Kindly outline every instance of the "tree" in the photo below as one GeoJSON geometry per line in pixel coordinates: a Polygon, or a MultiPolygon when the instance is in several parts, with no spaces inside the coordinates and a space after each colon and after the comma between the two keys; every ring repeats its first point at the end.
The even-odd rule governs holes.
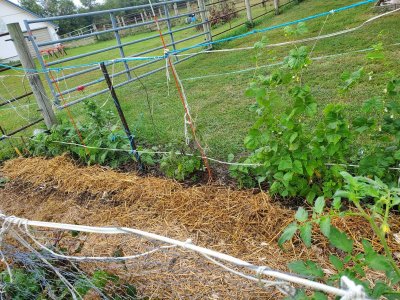
{"type": "MultiPolygon", "coordinates": [[[[77,8],[72,0],[42,0],[42,4],[44,8],[46,16],[54,16],[71,15],[77,13],[77,8]]],[[[70,19],[65,19],[53,21],[59,26],[58,34],[62,34],[70,32],[80,27],[80,22],[79,18],[68,18],[70,19]]]]}
{"type": "Polygon", "coordinates": [[[93,7],[97,5],[96,0],[80,0],[81,3],[83,7],[87,8],[88,10],[92,10],[93,7]]]}
{"type": "Polygon", "coordinates": [[[39,5],[37,1],[31,0],[19,0],[20,6],[36,14],[41,16],[45,15],[45,11],[43,7],[40,5],[39,5]]]}

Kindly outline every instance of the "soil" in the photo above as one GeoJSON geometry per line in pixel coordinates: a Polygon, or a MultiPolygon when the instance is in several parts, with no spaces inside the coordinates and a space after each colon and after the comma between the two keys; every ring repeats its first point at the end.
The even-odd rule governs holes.
{"type": "MultiPolygon", "coordinates": [[[[228,186],[212,185],[185,186],[174,181],[150,176],[144,177],[134,172],[122,173],[97,166],[80,166],[66,156],[51,159],[35,158],[21,158],[6,162],[0,172],[10,181],[0,190],[0,210],[6,214],[35,220],[99,226],[121,226],[135,228],[184,241],[190,239],[195,244],[228,254],[258,265],[265,265],[276,270],[287,271],[286,263],[301,259],[309,259],[319,263],[327,274],[335,272],[327,257],[332,253],[340,256],[316,230],[313,239],[313,246],[307,249],[297,237],[282,248],[277,245],[277,240],[285,227],[293,221],[293,211],[270,198],[268,194],[261,191],[238,191],[228,186]]],[[[203,257],[184,250],[173,249],[130,263],[128,271],[121,265],[103,264],[102,268],[110,268],[124,278],[134,282],[141,294],[161,299],[280,299],[284,296],[275,289],[263,289],[258,284],[238,277],[213,264],[203,257]]],[[[88,234],[80,246],[78,255],[92,255],[113,256],[117,250],[129,255],[140,253],[154,245],[145,240],[131,237],[103,236],[88,234]]],[[[375,239],[366,221],[353,217],[334,220],[334,224],[352,236],[356,240],[355,247],[361,249],[360,237],[366,237],[376,245],[375,239]]],[[[400,232],[400,218],[392,218],[392,233],[400,232]]],[[[400,246],[390,233],[390,246],[394,252],[400,253],[400,246]]],[[[84,269],[89,272],[99,265],[85,264],[84,269]]],[[[382,279],[382,274],[373,273],[370,280],[382,279]]],[[[64,238],[67,249],[73,247],[69,238],[64,238]]]]}

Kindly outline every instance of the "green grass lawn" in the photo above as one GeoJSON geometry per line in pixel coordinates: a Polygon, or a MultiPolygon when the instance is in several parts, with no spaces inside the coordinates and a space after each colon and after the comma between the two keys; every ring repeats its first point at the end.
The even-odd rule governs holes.
{"type": "MultiPolygon", "coordinates": [[[[177,71],[183,82],[191,110],[203,144],[206,148],[209,155],[216,158],[225,159],[229,153],[239,154],[244,152],[243,139],[254,120],[254,114],[248,110],[254,100],[244,96],[244,92],[255,73],[269,72],[272,68],[260,68],[256,71],[231,74],[224,73],[256,67],[255,50],[241,51],[201,54],[177,65],[177,71]],[[189,78],[214,74],[217,76],[189,81],[189,78]]],[[[387,71],[393,71],[399,76],[400,47],[389,45],[400,42],[400,34],[398,27],[400,14],[396,13],[371,23],[352,33],[305,44],[310,47],[314,47],[312,57],[343,53],[366,48],[378,42],[384,42],[386,59],[384,63],[366,62],[365,53],[353,53],[314,61],[303,75],[303,80],[313,87],[313,92],[321,106],[332,102],[345,104],[348,116],[356,116],[363,101],[383,91],[387,81],[387,71]],[[340,76],[344,70],[353,71],[366,64],[374,73],[371,81],[365,79],[346,96],[339,96],[337,88],[340,82],[340,76]]],[[[118,89],[117,92],[129,123],[136,135],[139,143],[161,145],[171,142],[182,141],[184,137],[183,109],[172,80],[168,91],[165,70],[142,79],[145,89],[137,81],[118,89]],[[151,121],[148,103],[150,103],[155,123],[155,129],[151,121]]],[[[306,23],[310,31],[303,37],[310,37],[318,35],[322,27],[322,35],[357,26],[376,14],[369,4],[360,7],[310,21],[306,23]]],[[[287,6],[278,17],[271,14],[259,19],[256,28],[261,28],[305,17],[317,13],[326,11],[356,2],[355,0],[344,0],[328,1],[306,0],[297,5],[287,6]]],[[[26,122],[8,106],[6,110],[0,108],[0,125],[9,130],[26,122]]],[[[257,62],[258,66],[282,60],[293,45],[264,50],[265,54],[257,62]]],[[[245,38],[218,45],[218,49],[250,46],[262,38],[263,34],[255,34],[245,38]]],[[[88,81],[101,78],[101,72],[94,72],[60,83],[61,89],[71,88],[88,81]]],[[[68,50],[68,57],[113,45],[115,41],[111,40],[68,50]]],[[[159,39],[153,39],[145,43],[126,47],[125,52],[129,55],[162,45],[159,39]]],[[[23,93],[21,77],[1,78],[10,91],[10,96],[23,93]]],[[[72,62],[70,64],[83,63],[111,59],[119,56],[118,49],[72,62]]],[[[265,34],[270,43],[288,41],[281,28],[265,34]]],[[[106,109],[114,109],[112,101],[107,93],[94,99],[106,109]]],[[[82,105],[78,104],[71,108],[73,115],[81,122],[85,122],[82,112],[82,105]]],[[[87,88],[83,93],[87,94],[106,87],[104,82],[87,88]]],[[[203,41],[203,36],[193,40],[178,44],[178,49],[203,41]]],[[[195,33],[195,29],[191,32],[180,32],[175,35],[175,40],[180,40],[195,33]]],[[[123,38],[123,42],[143,38],[150,33],[142,33],[137,35],[123,38]]],[[[77,92],[66,97],[66,101],[71,101],[82,95],[77,92]]],[[[116,64],[114,68],[109,67],[110,73],[122,70],[122,64],[116,64]]],[[[214,33],[223,31],[231,25],[227,24],[212,30],[214,33]]],[[[29,105],[30,118],[37,117],[38,113],[29,105]]],[[[24,107],[19,109],[21,116],[26,117],[29,109],[24,107]]],[[[147,70],[164,65],[165,61],[148,66],[147,70]]],[[[229,35],[246,32],[244,27],[229,33],[229,35]]],[[[59,111],[58,118],[66,118],[66,111],[59,111]]],[[[145,55],[161,55],[163,50],[159,50],[145,55]]],[[[125,79],[125,75],[115,78],[115,84],[125,79]]],[[[231,24],[243,22],[243,15],[231,24]]],[[[288,103],[284,102],[277,110],[282,110],[288,103]]],[[[54,74],[60,76],[69,72],[65,71],[54,74]]],[[[147,68],[142,68],[137,74],[144,72],[147,68]]],[[[17,105],[23,105],[27,103],[20,101],[17,105]]],[[[361,141],[366,144],[374,141],[361,141]]],[[[31,96],[30,103],[35,102],[31,96]]],[[[227,35],[221,35],[217,38],[222,38],[227,35]]],[[[260,13],[264,8],[260,6],[260,13]]]]}

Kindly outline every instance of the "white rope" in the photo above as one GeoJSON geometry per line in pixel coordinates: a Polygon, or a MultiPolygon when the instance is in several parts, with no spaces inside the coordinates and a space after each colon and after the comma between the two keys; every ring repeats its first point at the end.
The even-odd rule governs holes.
{"type": "Polygon", "coordinates": [[[340,281],[341,282],[340,284],[341,288],[347,291],[348,291],[346,295],[342,296],[341,300],[363,300],[367,299],[367,296],[362,285],[357,285],[346,276],[342,276],[340,281]]]}
{"type": "Polygon", "coordinates": [[[54,256],[59,258],[72,260],[77,261],[109,261],[107,262],[114,261],[124,261],[136,259],[140,257],[147,256],[154,253],[164,249],[168,249],[176,247],[176,245],[172,245],[162,246],[158,247],[146,252],[135,255],[119,257],[99,257],[77,256],[73,256],[63,255],[55,252],[48,248],[44,245],[39,242],[29,231],[27,224],[24,224],[24,233],[28,235],[36,245],[37,245],[42,249],[48,252],[54,256]]]}
{"type": "MultiPolygon", "coordinates": [[[[125,234],[129,233],[150,239],[160,241],[168,244],[177,246],[187,250],[190,250],[203,255],[233,264],[239,267],[243,267],[260,274],[307,287],[312,289],[339,296],[346,297],[344,300],[351,300],[350,295],[354,295],[358,291],[358,287],[350,285],[346,279],[346,289],[337,288],[303,278],[290,274],[284,273],[267,268],[263,269],[250,263],[226,254],[192,244],[185,241],[184,242],[156,234],[136,229],[124,227],[102,227],[79,225],[60,223],[35,221],[6,215],[0,213],[0,219],[6,220],[11,223],[16,225],[23,224],[27,226],[39,227],[55,229],[68,230],[91,233],[108,234],[114,235],[117,234],[125,234]]],[[[21,238],[18,239],[22,243],[21,238]]],[[[15,234],[18,238],[18,234],[15,234]]],[[[33,251],[38,252],[33,249],[33,251]]]]}

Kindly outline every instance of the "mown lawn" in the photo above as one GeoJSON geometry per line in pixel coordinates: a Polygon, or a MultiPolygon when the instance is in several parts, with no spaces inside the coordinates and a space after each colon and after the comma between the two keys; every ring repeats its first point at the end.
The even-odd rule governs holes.
{"type": "MultiPolygon", "coordinates": [[[[263,55],[256,63],[254,50],[201,54],[177,65],[177,71],[183,81],[188,99],[202,142],[210,156],[225,160],[229,153],[239,154],[244,151],[243,139],[254,120],[254,114],[248,110],[254,100],[244,96],[244,91],[255,74],[268,72],[271,68],[260,67],[258,70],[232,74],[227,73],[281,61],[294,45],[263,50],[263,55]],[[213,77],[195,79],[191,77],[214,75],[213,77]]],[[[368,24],[355,32],[304,44],[313,48],[312,57],[339,54],[367,48],[379,42],[385,44],[385,62],[368,62],[364,53],[355,52],[313,61],[303,76],[303,81],[311,85],[321,109],[327,102],[343,103],[349,116],[357,116],[361,102],[382,92],[388,79],[387,71],[391,71],[399,75],[400,47],[391,45],[400,42],[400,33],[397,29],[400,15],[397,13],[368,24]],[[365,64],[369,71],[373,70],[372,81],[366,78],[347,95],[339,96],[337,87],[340,83],[340,76],[344,70],[354,71],[365,64]]],[[[183,140],[183,109],[172,81],[168,88],[164,71],[142,79],[145,89],[137,81],[116,90],[128,120],[140,143],[160,145],[183,140]],[[151,122],[149,103],[155,123],[151,122]]],[[[370,4],[307,22],[309,32],[300,38],[335,32],[357,26],[376,14],[370,4]]],[[[352,0],[320,1],[315,0],[306,0],[297,5],[286,7],[279,16],[267,15],[257,24],[256,28],[261,28],[305,17],[317,13],[326,11],[356,2],[352,0]]],[[[255,34],[242,39],[218,45],[217,49],[243,47],[252,45],[266,35],[270,43],[283,42],[294,38],[285,37],[282,28],[262,34],[255,34]]],[[[0,109],[0,125],[10,129],[25,122],[12,110],[4,110],[0,109]]],[[[107,41],[69,50],[68,55],[75,55],[112,45],[116,41],[107,41]]],[[[100,78],[100,73],[94,72],[61,84],[62,89],[73,87],[90,80],[100,78]]],[[[21,77],[1,78],[13,95],[22,93],[21,77]]],[[[127,47],[126,51],[128,55],[161,45],[160,39],[154,39],[143,44],[127,47]]],[[[79,64],[118,57],[119,53],[115,50],[80,60],[79,64]]],[[[114,109],[110,97],[106,94],[94,98],[100,105],[104,105],[104,109],[114,109]]],[[[82,112],[82,107],[79,103],[71,108],[73,115],[81,122],[85,122],[82,112]]],[[[105,88],[105,83],[100,83],[85,89],[84,94],[105,88]]],[[[175,36],[176,41],[196,32],[194,28],[192,33],[183,31],[175,36]]],[[[180,44],[178,48],[187,46],[202,41],[202,36],[197,39],[180,44]]],[[[139,35],[125,37],[124,41],[142,38],[150,33],[143,33],[139,35]]],[[[114,73],[122,69],[122,65],[115,64],[114,73]]],[[[283,110],[288,103],[286,100],[276,111],[283,110]]],[[[213,31],[225,30],[230,24],[226,24],[213,31]]],[[[58,112],[59,118],[66,118],[65,111],[58,112]]],[[[163,52],[159,50],[145,55],[159,55],[163,52]]],[[[27,110],[21,108],[20,114],[26,118],[27,110]]],[[[240,28],[233,34],[245,32],[246,28],[240,28]]],[[[76,92],[67,101],[81,95],[76,92]]],[[[161,62],[151,67],[162,66],[165,62],[161,62]]],[[[124,76],[120,76],[114,83],[120,82],[124,76]]],[[[368,140],[361,143],[374,143],[368,140]]],[[[113,72],[111,65],[108,71],[113,72]]]]}

